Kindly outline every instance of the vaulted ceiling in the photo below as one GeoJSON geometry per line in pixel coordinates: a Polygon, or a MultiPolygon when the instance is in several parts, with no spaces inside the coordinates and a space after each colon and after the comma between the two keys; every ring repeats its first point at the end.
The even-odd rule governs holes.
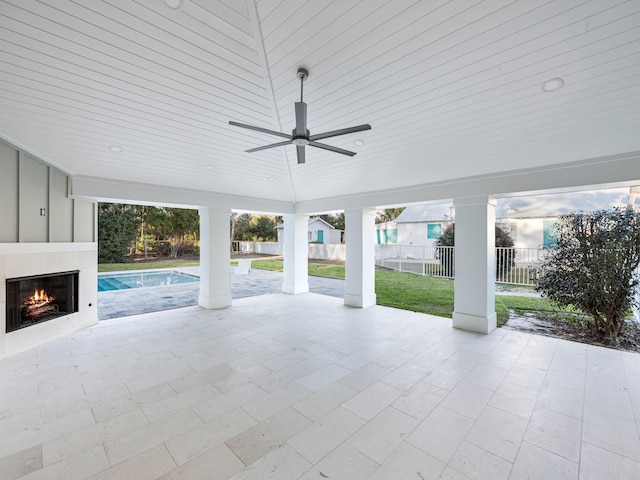
{"type": "Polygon", "coordinates": [[[0,2],[0,137],[77,176],[112,179],[287,202],[303,202],[497,174],[504,171],[543,167],[640,151],[640,3],[636,0],[455,0],[335,0],[130,0],[8,0],[0,2]],[[301,93],[296,71],[301,65],[310,71],[304,89],[311,134],[369,122],[373,130],[324,140],[328,144],[357,152],[353,158],[307,146],[307,164],[297,165],[294,145],[249,154],[244,150],[279,141],[277,137],[229,126],[230,120],[288,133],[295,127],[294,106],[301,93]],[[550,79],[561,79],[562,88],[547,92],[543,87],[550,79]]]}

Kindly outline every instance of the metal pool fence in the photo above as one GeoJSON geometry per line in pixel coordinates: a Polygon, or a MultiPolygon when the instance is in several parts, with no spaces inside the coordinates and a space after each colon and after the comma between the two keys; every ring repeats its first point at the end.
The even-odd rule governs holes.
{"type": "MultiPolygon", "coordinates": [[[[455,278],[455,247],[438,247],[390,244],[376,245],[376,265],[402,272],[413,273],[425,276],[433,276],[447,278],[455,278]]],[[[496,283],[502,283],[520,285],[535,285],[537,268],[541,260],[542,248],[518,248],[496,247],[496,283]]]]}

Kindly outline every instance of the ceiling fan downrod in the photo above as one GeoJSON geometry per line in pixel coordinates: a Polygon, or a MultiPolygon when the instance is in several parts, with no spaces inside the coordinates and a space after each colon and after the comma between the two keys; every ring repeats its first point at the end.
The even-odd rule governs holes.
{"type": "Polygon", "coordinates": [[[303,102],[303,84],[305,79],[308,78],[308,72],[307,70],[303,68],[299,68],[297,72],[297,75],[301,82],[300,95],[300,102],[303,102]]]}

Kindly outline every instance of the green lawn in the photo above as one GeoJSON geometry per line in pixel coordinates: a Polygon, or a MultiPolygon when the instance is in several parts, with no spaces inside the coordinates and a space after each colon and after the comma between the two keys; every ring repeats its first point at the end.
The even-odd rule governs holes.
{"type": "MultiPolygon", "coordinates": [[[[389,271],[376,271],[375,287],[378,304],[391,307],[451,318],[454,306],[454,280],[389,271]]],[[[498,325],[503,325],[508,319],[510,309],[518,313],[535,311],[542,312],[562,312],[545,299],[521,296],[496,295],[495,303],[498,325]]],[[[161,262],[113,264],[102,264],[98,266],[100,272],[157,268],[173,268],[199,265],[198,261],[166,261],[161,262]]],[[[338,265],[309,263],[308,269],[309,275],[330,278],[345,279],[345,267],[338,265]]],[[[283,262],[278,260],[254,260],[252,262],[252,268],[274,271],[283,271],[283,262]]],[[[231,265],[237,265],[237,261],[232,261],[231,265]]]]}
{"type": "Polygon", "coordinates": [[[163,268],[177,268],[184,267],[199,266],[199,260],[166,260],[168,261],[148,262],[115,263],[113,264],[98,264],[98,272],[109,272],[131,270],[139,270],[163,268]]]}

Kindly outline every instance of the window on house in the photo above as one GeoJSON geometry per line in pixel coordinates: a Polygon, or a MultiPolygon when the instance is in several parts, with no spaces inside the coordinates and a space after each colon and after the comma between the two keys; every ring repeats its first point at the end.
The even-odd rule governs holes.
{"type": "Polygon", "coordinates": [[[397,243],[397,229],[386,229],[388,230],[384,230],[384,243],[397,243]]]}
{"type": "Polygon", "coordinates": [[[312,233],[310,230],[308,233],[308,242],[311,242],[312,240],[312,233]]]}
{"type": "Polygon", "coordinates": [[[427,238],[430,239],[439,239],[442,234],[442,225],[439,223],[429,223],[431,224],[427,224],[427,238]]]}
{"type": "Polygon", "coordinates": [[[557,220],[543,220],[543,248],[557,248],[557,220]]]}

